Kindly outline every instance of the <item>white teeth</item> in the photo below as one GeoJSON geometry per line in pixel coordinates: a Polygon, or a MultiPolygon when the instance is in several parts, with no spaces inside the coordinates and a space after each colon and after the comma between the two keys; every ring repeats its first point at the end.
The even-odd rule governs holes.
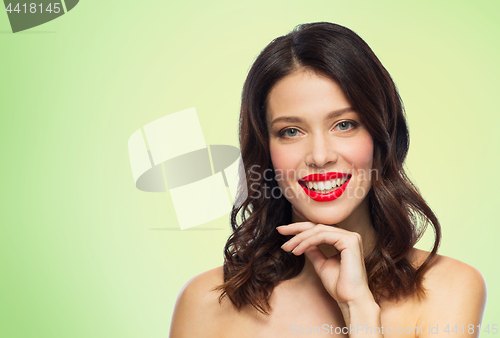
{"type": "Polygon", "coordinates": [[[328,193],[339,187],[345,183],[348,179],[348,177],[341,177],[343,178],[334,179],[326,181],[318,181],[314,182],[312,181],[304,182],[307,188],[316,191],[320,193],[328,193]]]}

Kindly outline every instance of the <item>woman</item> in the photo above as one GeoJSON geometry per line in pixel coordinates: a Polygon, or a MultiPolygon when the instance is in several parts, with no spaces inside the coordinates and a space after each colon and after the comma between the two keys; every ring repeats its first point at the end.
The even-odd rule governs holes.
{"type": "Polygon", "coordinates": [[[436,254],[440,239],[440,227],[436,217],[404,172],[403,165],[408,149],[408,133],[401,100],[391,77],[366,43],[353,32],[342,26],[324,22],[300,25],[289,34],[275,39],[260,54],[250,70],[243,89],[240,122],[240,143],[244,165],[247,170],[248,197],[233,209],[231,217],[233,232],[226,245],[224,265],[195,277],[186,284],[179,296],[172,320],[171,337],[286,337],[298,334],[330,334],[353,337],[373,337],[406,336],[410,337],[477,336],[486,298],[485,284],[480,272],[465,264],[436,254]],[[413,248],[428,223],[433,227],[436,235],[433,250],[429,253],[413,248]]]}

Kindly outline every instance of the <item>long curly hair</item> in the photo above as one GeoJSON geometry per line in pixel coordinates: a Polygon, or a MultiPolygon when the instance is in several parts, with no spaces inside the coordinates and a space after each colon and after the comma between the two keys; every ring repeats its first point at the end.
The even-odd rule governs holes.
{"type": "Polygon", "coordinates": [[[296,276],[301,272],[305,262],[304,255],[298,256],[290,255],[279,248],[292,236],[287,238],[276,231],[277,226],[291,223],[291,203],[281,194],[275,198],[270,192],[279,188],[275,179],[270,155],[268,130],[266,124],[266,101],[271,88],[282,78],[300,69],[307,69],[328,77],[340,85],[345,95],[374,140],[373,167],[380,174],[368,194],[371,220],[377,236],[374,250],[364,258],[369,287],[378,303],[382,299],[395,299],[416,294],[420,297],[426,294],[422,284],[423,275],[437,252],[441,236],[440,226],[437,218],[406,174],[403,166],[409,147],[409,136],[402,102],[392,78],[367,44],[354,32],[342,26],[326,22],[301,24],[288,34],[274,39],[259,55],[251,68],[244,84],[239,125],[240,148],[246,173],[247,199],[234,205],[231,214],[231,226],[233,231],[224,248],[224,283],[215,289],[221,291],[219,302],[226,296],[238,310],[249,303],[261,313],[268,314],[271,309],[269,302],[273,289],[278,283],[296,276]],[[428,224],[432,225],[436,236],[433,247],[424,263],[413,267],[407,255],[423,234],[428,224]]]}

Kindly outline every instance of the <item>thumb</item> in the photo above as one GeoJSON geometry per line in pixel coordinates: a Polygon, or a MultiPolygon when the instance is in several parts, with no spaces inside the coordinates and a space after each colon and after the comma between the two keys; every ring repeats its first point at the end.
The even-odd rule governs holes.
{"type": "Polygon", "coordinates": [[[314,267],[317,273],[318,272],[319,272],[322,266],[327,259],[327,257],[321,252],[317,246],[310,246],[304,253],[309,260],[310,260],[314,267]]]}

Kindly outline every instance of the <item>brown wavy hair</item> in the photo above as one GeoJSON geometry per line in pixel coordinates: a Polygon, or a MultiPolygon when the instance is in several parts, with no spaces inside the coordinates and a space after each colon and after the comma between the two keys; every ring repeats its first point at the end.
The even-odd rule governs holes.
{"type": "Polygon", "coordinates": [[[216,288],[221,291],[219,302],[226,296],[238,310],[249,304],[262,313],[268,314],[271,309],[269,302],[273,289],[278,283],[296,276],[301,272],[305,262],[304,255],[296,256],[288,254],[279,248],[292,236],[281,236],[275,228],[280,225],[291,224],[291,203],[281,194],[276,198],[272,192],[279,188],[275,179],[270,155],[268,130],[266,124],[266,103],[269,91],[282,78],[298,70],[307,69],[328,77],[338,83],[374,140],[373,167],[380,174],[368,194],[372,224],[377,234],[375,249],[364,258],[369,287],[378,303],[382,299],[395,299],[416,294],[420,297],[426,294],[422,284],[423,274],[436,254],[440,242],[441,232],[438,220],[417,189],[406,175],[403,165],[409,148],[409,136],[402,102],[392,78],[367,44],[354,32],[342,26],[326,22],[301,24],[288,34],[274,39],[259,55],[251,68],[244,84],[239,125],[240,148],[246,173],[247,198],[233,207],[231,214],[232,234],[227,241],[224,251],[224,283],[216,288]],[[429,222],[434,229],[435,237],[433,248],[424,263],[418,267],[411,264],[408,257],[410,251],[423,234],[429,222]]]}

